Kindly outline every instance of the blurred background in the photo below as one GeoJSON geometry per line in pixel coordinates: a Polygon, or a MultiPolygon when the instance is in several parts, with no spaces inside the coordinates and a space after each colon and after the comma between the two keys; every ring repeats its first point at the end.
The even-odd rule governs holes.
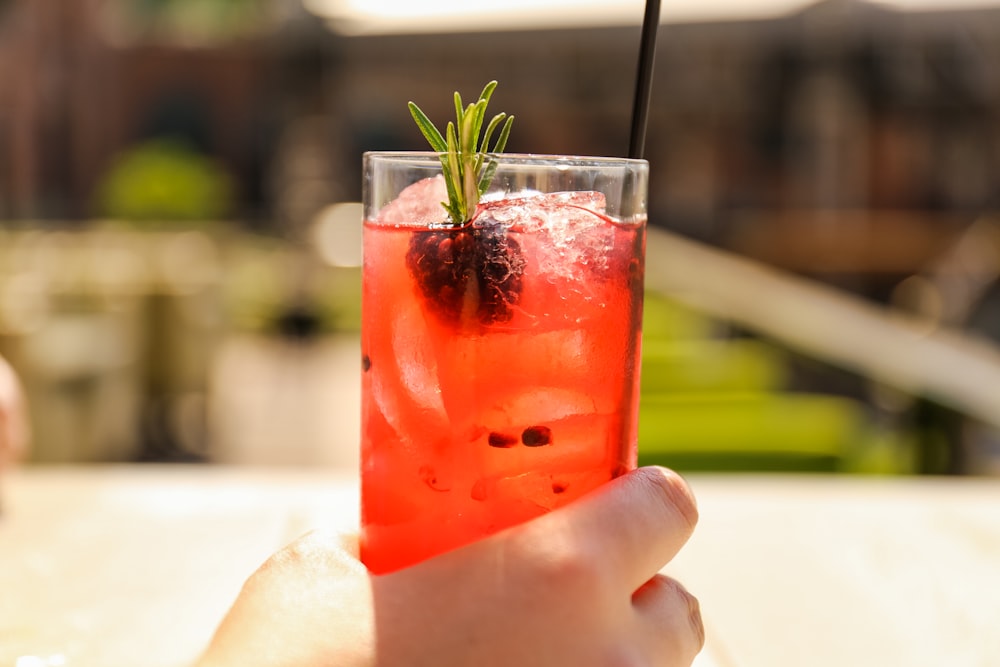
{"type": "MultiPolygon", "coordinates": [[[[473,98],[490,78],[500,80],[492,107],[518,116],[508,151],[620,155],[627,152],[642,2],[414,3],[337,0],[0,0],[0,352],[19,372],[30,404],[34,462],[194,461],[284,465],[356,465],[359,414],[360,162],[364,150],[425,148],[405,108],[412,98],[435,120],[450,117],[452,90],[473,98]]],[[[820,470],[875,474],[1000,474],[1000,67],[1000,2],[909,0],[665,0],[645,152],[651,164],[651,226],[641,429],[642,457],[687,470],[820,470]]]]}

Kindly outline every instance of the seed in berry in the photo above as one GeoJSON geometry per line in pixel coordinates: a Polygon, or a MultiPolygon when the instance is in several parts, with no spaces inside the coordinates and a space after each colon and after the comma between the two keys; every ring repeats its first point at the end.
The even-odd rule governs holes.
{"type": "Polygon", "coordinates": [[[371,367],[371,361],[370,357],[365,353],[362,358],[362,368],[363,372],[367,372],[371,367]]]}
{"type": "Polygon", "coordinates": [[[491,447],[502,448],[510,448],[517,444],[517,439],[515,436],[498,432],[491,432],[488,437],[488,443],[491,447]]]}
{"type": "Polygon", "coordinates": [[[520,439],[524,445],[530,447],[537,447],[551,444],[552,440],[552,433],[550,428],[546,426],[532,426],[524,430],[520,439]]]}

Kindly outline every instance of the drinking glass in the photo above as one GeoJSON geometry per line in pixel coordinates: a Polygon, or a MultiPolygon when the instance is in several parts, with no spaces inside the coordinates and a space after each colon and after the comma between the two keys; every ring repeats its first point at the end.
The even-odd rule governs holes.
{"type": "Polygon", "coordinates": [[[395,570],[557,508],[635,467],[648,166],[640,159],[506,154],[487,156],[497,170],[470,223],[452,225],[442,204],[448,197],[438,153],[378,152],[364,155],[364,247],[362,321],[362,560],[375,574],[395,570]]]}

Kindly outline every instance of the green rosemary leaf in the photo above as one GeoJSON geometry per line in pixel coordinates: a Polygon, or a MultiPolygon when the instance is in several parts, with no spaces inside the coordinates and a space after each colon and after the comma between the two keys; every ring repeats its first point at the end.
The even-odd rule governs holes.
{"type": "Polygon", "coordinates": [[[486,131],[481,144],[482,152],[488,152],[489,142],[496,128],[503,120],[507,115],[504,113],[500,113],[492,118],[486,129],[486,131]]]}
{"type": "Polygon", "coordinates": [[[475,105],[470,104],[467,108],[462,120],[461,133],[461,148],[464,160],[471,161],[477,151],[477,145],[478,134],[476,131],[476,116],[475,105]]]}
{"type": "Polygon", "coordinates": [[[504,150],[508,141],[514,116],[508,116],[495,145],[491,153],[502,153],[504,150]]]}
{"type": "Polygon", "coordinates": [[[483,130],[488,103],[497,85],[497,81],[491,81],[484,88],[476,102],[464,105],[459,92],[454,93],[455,120],[448,123],[444,136],[414,102],[409,103],[410,111],[420,130],[431,146],[440,156],[449,202],[441,202],[454,224],[461,225],[474,217],[481,196],[485,193],[497,170],[498,162],[491,154],[502,152],[508,140],[513,117],[502,113],[493,117],[483,130]],[[490,152],[489,143],[499,127],[501,132],[490,152]]]}
{"type": "Polygon", "coordinates": [[[479,96],[479,100],[484,102],[484,103],[488,104],[489,100],[498,84],[499,83],[495,80],[488,82],[479,96]]]}
{"type": "Polygon", "coordinates": [[[431,145],[435,152],[442,153],[447,152],[447,146],[445,141],[441,134],[434,124],[418,106],[414,102],[409,102],[408,105],[411,114],[423,135],[431,145]]]}
{"type": "Polygon", "coordinates": [[[450,167],[447,163],[448,161],[444,159],[443,173],[448,195],[448,203],[442,203],[444,207],[453,221],[459,219],[455,214],[460,211],[454,206],[458,200],[459,196],[455,188],[456,179],[450,167]]]}
{"type": "Polygon", "coordinates": [[[481,152],[484,145],[480,143],[479,138],[481,134],[485,115],[486,105],[485,101],[481,100],[473,107],[473,117],[472,130],[473,142],[472,140],[473,153],[478,155],[481,152]]]}
{"type": "Polygon", "coordinates": [[[465,166],[462,161],[458,134],[454,122],[449,122],[446,129],[448,146],[447,157],[449,165],[451,188],[449,192],[453,220],[456,224],[464,222],[464,212],[466,208],[466,203],[464,195],[464,174],[465,166]],[[459,212],[458,217],[454,216],[454,212],[459,212]]]}
{"type": "Polygon", "coordinates": [[[492,181],[499,164],[497,160],[492,158],[487,158],[485,162],[486,165],[482,172],[478,185],[479,196],[482,196],[486,191],[492,181]]]}
{"type": "Polygon", "coordinates": [[[454,101],[456,117],[456,123],[458,127],[461,127],[463,123],[464,107],[460,93],[456,91],[454,94],[454,101]]]}
{"type": "Polygon", "coordinates": [[[464,173],[464,190],[465,220],[470,220],[474,217],[480,194],[476,171],[469,169],[464,173]]]}

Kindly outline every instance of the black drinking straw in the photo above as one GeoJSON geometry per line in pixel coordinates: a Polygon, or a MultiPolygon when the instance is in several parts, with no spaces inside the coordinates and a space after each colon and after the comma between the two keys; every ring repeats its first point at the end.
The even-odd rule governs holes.
{"type": "Polygon", "coordinates": [[[645,11],[642,28],[632,120],[628,158],[643,158],[651,90],[656,38],[660,19],[660,0],[646,0],[645,11]]]}

